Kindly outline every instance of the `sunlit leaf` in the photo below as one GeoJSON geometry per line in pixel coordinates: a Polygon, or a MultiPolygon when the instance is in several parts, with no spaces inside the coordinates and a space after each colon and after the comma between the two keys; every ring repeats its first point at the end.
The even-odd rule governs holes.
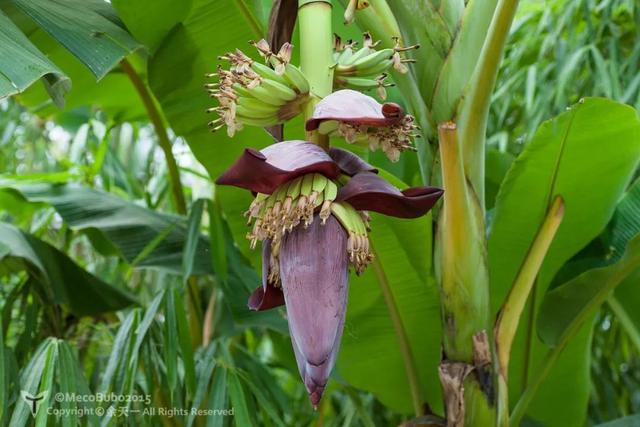
{"type": "Polygon", "coordinates": [[[152,51],[157,47],[170,30],[184,20],[190,12],[193,0],[185,0],[177,2],[170,0],[114,0],[112,3],[120,18],[123,20],[127,27],[136,38],[143,43],[152,51]],[[153,8],[153,13],[149,13],[150,8],[153,8]]]}
{"type": "MultiPolygon", "coordinates": [[[[397,305],[411,347],[413,359],[418,371],[418,380],[424,400],[437,410],[441,402],[437,367],[440,361],[441,351],[439,343],[441,339],[439,296],[435,282],[431,277],[431,216],[410,220],[404,220],[373,214],[372,218],[370,240],[383,271],[377,273],[374,266],[370,266],[362,277],[351,276],[346,321],[337,365],[339,373],[347,379],[353,386],[373,392],[385,405],[404,413],[412,413],[411,397],[407,374],[397,335],[381,290],[381,280],[387,281],[397,305]]],[[[407,187],[386,173],[385,178],[401,188],[407,187]]]]}
{"type": "Polygon", "coordinates": [[[109,4],[98,0],[12,0],[16,5],[54,38],[63,45],[87,66],[97,78],[101,78],[110,70],[124,57],[141,46],[127,33],[109,4]]]}
{"type": "MultiPolygon", "coordinates": [[[[551,201],[557,195],[562,196],[566,205],[564,219],[547,255],[533,292],[537,309],[552,278],[562,265],[601,232],[612,216],[616,203],[626,188],[637,165],[640,154],[640,125],[635,111],[626,106],[604,99],[587,99],[542,126],[509,170],[498,195],[488,245],[490,269],[492,306],[496,311],[504,299],[551,201]]],[[[584,418],[590,383],[588,365],[589,334],[584,333],[569,345],[533,401],[529,413],[533,418],[550,425],[565,425],[584,418]]],[[[528,375],[536,375],[539,360],[547,349],[537,338],[533,330],[536,318],[529,317],[530,309],[526,308],[521,319],[519,331],[512,351],[510,377],[510,400],[515,403],[528,375]]]]}

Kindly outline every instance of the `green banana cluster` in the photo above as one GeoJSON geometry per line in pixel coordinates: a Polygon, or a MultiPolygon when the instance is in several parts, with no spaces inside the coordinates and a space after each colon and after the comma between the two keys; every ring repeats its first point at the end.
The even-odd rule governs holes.
{"type": "Polygon", "coordinates": [[[305,227],[309,226],[314,218],[314,213],[319,210],[319,216],[323,225],[331,213],[331,208],[337,195],[338,186],[335,182],[318,173],[304,175],[280,186],[270,195],[258,193],[245,214],[249,218],[248,226],[254,222],[252,231],[247,234],[252,250],[256,247],[258,241],[269,241],[271,248],[269,263],[269,283],[280,284],[278,259],[282,238],[286,233],[290,232],[297,226],[301,224],[305,227]]]}
{"type": "Polygon", "coordinates": [[[298,115],[309,98],[310,87],[306,78],[299,68],[290,63],[291,53],[291,45],[287,44],[276,55],[271,51],[266,41],[262,40],[253,44],[271,66],[255,61],[239,50],[225,54],[219,58],[231,62],[230,70],[226,70],[219,66],[216,73],[207,74],[207,77],[217,77],[219,81],[204,85],[211,97],[218,99],[218,105],[207,110],[210,113],[217,113],[220,117],[208,123],[213,132],[225,126],[230,138],[245,125],[267,127],[282,123],[298,115]]]}
{"type": "Polygon", "coordinates": [[[376,49],[380,42],[373,42],[370,33],[364,33],[363,48],[356,49],[357,42],[349,41],[345,45],[337,35],[334,41],[334,82],[337,87],[344,87],[359,90],[365,90],[376,89],[381,99],[387,98],[385,88],[392,85],[384,82],[392,68],[402,73],[406,73],[408,69],[405,64],[416,60],[401,57],[401,53],[419,46],[401,47],[399,39],[395,39],[397,44],[392,48],[376,49]]]}
{"type": "Polygon", "coordinates": [[[338,190],[337,183],[321,174],[315,173],[301,176],[280,186],[270,195],[258,193],[245,213],[249,219],[247,225],[253,224],[252,231],[247,234],[252,250],[256,247],[258,241],[269,241],[271,245],[270,272],[270,283],[279,283],[278,256],[283,236],[299,225],[307,227],[313,222],[315,212],[324,225],[332,213],[349,233],[347,246],[350,262],[357,274],[361,274],[373,258],[369,246],[368,234],[370,220],[367,213],[357,211],[346,202],[335,202],[338,190]]]}
{"type": "Polygon", "coordinates": [[[277,245],[286,232],[290,232],[293,228],[302,223],[306,228],[313,220],[314,214],[319,208],[319,216],[324,224],[331,212],[331,206],[337,195],[338,188],[336,183],[319,173],[306,174],[280,186],[270,195],[258,193],[245,214],[249,219],[249,226],[255,220],[252,230],[247,236],[251,243],[251,247],[255,248],[257,241],[271,240],[272,246],[277,245]]]}
{"type": "Polygon", "coordinates": [[[349,254],[349,259],[357,274],[361,274],[372,260],[373,256],[370,250],[370,246],[368,236],[368,224],[369,220],[367,214],[362,215],[346,202],[336,202],[331,205],[331,212],[347,231],[349,234],[347,245],[347,250],[349,254]]]}

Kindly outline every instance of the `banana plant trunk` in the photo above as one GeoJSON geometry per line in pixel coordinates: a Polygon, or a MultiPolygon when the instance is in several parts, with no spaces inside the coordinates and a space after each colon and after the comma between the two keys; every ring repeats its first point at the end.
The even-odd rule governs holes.
{"type": "Polygon", "coordinates": [[[439,142],[443,183],[446,190],[437,226],[438,231],[435,244],[437,276],[440,287],[443,334],[443,358],[439,370],[445,404],[448,426],[490,426],[496,423],[495,377],[493,373],[491,345],[489,340],[490,318],[489,286],[484,233],[483,210],[479,204],[479,199],[469,184],[464,172],[462,153],[458,137],[458,128],[454,122],[446,122],[438,126],[439,142]]]}
{"type": "Polygon", "coordinates": [[[416,63],[409,74],[394,73],[393,77],[408,105],[423,130],[423,141],[417,145],[422,177],[425,184],[435,182],[445,189],[444,202],[437,219],[434,247],[435,273],[441,292],[441,311],[443,331],[443,357],[439,370],[445,406],[447,427],[507,425],[506,384],[498,375],[498,363],[495,355],[494,318],[490,305],[484,201],[484,162],[486,127],[491,97],[504,47],[517,5],[517,0],[444,0],[440,2],[404,0],[371,0],[368,7],[356,13],[356,18],[362,28],[387,45],[391,45],[395,37],[401,37],[404,43],[421,45],[414,55],[416,63]]]}
{"type": "MultiPolygon", "coordinates": [[[[402,93],[408,108],[422,128],[423,139],[417,143],[421,174],[424,184],[442,184],[445,189],[444,202],[437,218],[437,231],[434,242],[435,272],[441,291],[441,314],[443,330],[443,357],[439,369],[448,427],[506,425],[506,385],[499,381],[493,328],[494,316],[491,311],[486,243],[484,195],[484,160],[486,126],[492,92],[509,29],[515,13],[518,0],[443,0],[439,2],[404,0],[341,0],[350,20],[355,18],[362,30],[367,31],[385,47],[391,47],[401,38],[403,45],[420,44],[421,48],[413,54],[416,64],[408,74],[392,71],[392,77],[402,93]]],[[[301,67],[308,74],[312,90],[322,96],[329,90],[331,78],[324,63],[329,60],[331,29],[330,15],[331,1],[300,0],[298,13],[301,41],[301,67]]],[[[307,137],[321,146],[327,144],[312,134],[307,137]]]]}

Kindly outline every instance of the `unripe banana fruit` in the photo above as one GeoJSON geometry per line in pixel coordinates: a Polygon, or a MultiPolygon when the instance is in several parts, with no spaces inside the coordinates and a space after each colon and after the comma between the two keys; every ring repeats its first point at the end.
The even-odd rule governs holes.
{"type": "Polygon", "coordinates": [[[305,76],[298,67],[290,64],[292,46],[286,43],[276,55],[271,51],[267,42],[262,40],[253,44],[272,67],[253,60],[239,50],[222,55],[220,59],[231,62],[230,70],[224,70],[219,66],[217,72],[206,75],[210,77],[218,76],[218,82],[204,85],[212,97],[218,100],[219,105],[206,111],[216,113],[221,117],[208,123],[214,132],[226,125],[228,135],[232,136],[245,125],[268,127],[282,123],[298,115],[303,109],[310,96],[310,86],[305,76]]]}
{"type": "Polygon", "coordinates": [[[334,58],[336,62],[334,68],[334,77],[336,86],[349,87],[362,90],[378,88],[380,95],[384,97],[383,85],[376,84],[382,75],[388,74],[393,69],[405,74],[408,70],[405,64],[411,62],[416,62],[412,59],[401,58],[401,53],[418,48],[418,46],[401,47],[399,39],[395,39],[396,43],[393,48],[375,49],[379,42],[373,43],[370,35],[365,32],[363,47],[355,50],[353,43],[343,45],[340,39],[337,35],[334,44],[334,58]]]}

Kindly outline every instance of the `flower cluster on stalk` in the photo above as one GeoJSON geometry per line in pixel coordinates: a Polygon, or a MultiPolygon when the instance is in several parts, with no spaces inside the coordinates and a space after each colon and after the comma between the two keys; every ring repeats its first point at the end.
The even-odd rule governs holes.
{"type": "MultiPolygon", "coordinates": [[[[370,212],[404,218],[415,218],[426,214],[443,194],[441,189],[429,187],[417,187],[400,190],[379,176],[376,168],[351,152],[334,147],[327,150],[309,141],[293,140],[275,143],[261,150],[247,148],[232,166],[217,179],[216,184],[236,186],[252,192],[254,199],[245,213],[251,228],[247,235],[253,249],[261,241],[263,264],[262,284],[249,296],[249,309],[263,310],[285,305],[293,348],[301,375],[314,407],[319,402],[337,355],[345,319],[349,269],[360,275],[374,258],[369,239],[371,228],[370,212]]],[[[232,64],[229,70],[217,69],[219,82],[210,88],[220,104],[212,109],[221,116],[211,124],[216,129],[226,124],[230,136],[243,125],[270,126],[288,119],[299,112],[302,104],[312,97],[304,75],[290,63],[291,46],[287,44],[275,55],[265,41],[253,43],[267,64],[258,64],[238,50],[220,57],[232,64]]],[[[353,90],[343,88],[316,103],[313,113],[304,124],[307,131],[342,137],[349,143],[362,143],[373,149],[381,148],[391,160],[397,160],[401,151],[412,149],[411,141],[418,129],[412,118],[396,103],[379,104],[375,99],[353,90]]],[[[376,55],[373,42],[366,45],[372,52],[361,53],[361,58],[342,65],[344,74],[350,69],[366,73],[404,64],[396,55],[402,50],[393,49],[370,59],[367,55],[376,55]]]]}

